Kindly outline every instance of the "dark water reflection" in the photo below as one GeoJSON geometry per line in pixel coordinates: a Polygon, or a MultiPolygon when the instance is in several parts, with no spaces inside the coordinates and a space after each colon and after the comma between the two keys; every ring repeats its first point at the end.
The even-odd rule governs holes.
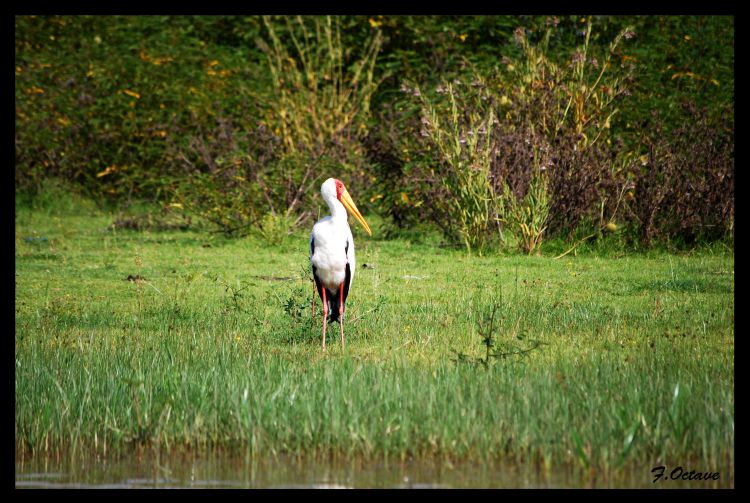
{"type": "Polygon", "coordinates": [[[318,461],[280,456],[272,459],[257,460],[219,455],[197,456],[186,454],[163,456],[133,454],[115,459],[106,459],[86,456],[73,459],[69,456],[16,458],[15,488],[341,488],[601,488],[620,487],[663,488],[734,487],[725,477],[718,482],[690,481],[667,481],[654,485],[649,466],[607,477],[573,468],[547,471],[535,466],[493,464],[399,461],[364,462],[360,460],[336,461],[318,461]]]}

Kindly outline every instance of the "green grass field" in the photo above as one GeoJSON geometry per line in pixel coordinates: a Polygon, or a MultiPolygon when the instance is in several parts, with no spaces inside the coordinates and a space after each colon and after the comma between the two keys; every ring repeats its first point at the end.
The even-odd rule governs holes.
{"type": "Polygon", "coordinates": [[[311,285],[305,233],[273,248],[254,238],[230,240],[191,231],[112,231],[113,215],[74,204],[49,210],[16,207],[15,432],[17,453],[95,451],[102,456],[143,444],[168,450],[218,448],[260,455],[275,453],[406,458],[497,459],[533,462],[549,470],[566,464],[609,473],[632,466],[645,473],[658,464],[721,472],[723,486],[734,473],[734,255],[709,249],[684,255],[660,253],[601,257],[590,253],[560,258],[511,255],[467,256],[464,252],[401,240],[369,238],[353,225],[359,265],[347,308],[347,345],[343,355],[338,344],[338,324],[330,326],[327,353],[321,353],[321,319],[310,320],[311,285]],[[489,358],[487,338],[493,305],[495,313],[489,358]]]}

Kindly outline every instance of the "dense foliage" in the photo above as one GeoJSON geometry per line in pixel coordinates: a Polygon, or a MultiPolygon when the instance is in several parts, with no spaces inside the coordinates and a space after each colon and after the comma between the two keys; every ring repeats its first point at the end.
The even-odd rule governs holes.
{"type": "Polygon", "coordinates": [[[257,232],[272,242],[318,216],[318,187],[325,178],[337,175],[349,185],[363,210],[385,215],[391,232],[431,221],[449,242],[471,249],[516,246],[528,253],[536,252],[549,235],[571,239],[615,233],[632,246],[664,242],[691,245],[702,240],[734,239],[734,18],[717,16],[651,17],[402,16],[342,17],[18,16],[15,25],[15,180],[17,194],[34,195],[48,178],[61,178],[101,201],[124,205],[138,199],[152,199],[230,236],[257,232]]]}

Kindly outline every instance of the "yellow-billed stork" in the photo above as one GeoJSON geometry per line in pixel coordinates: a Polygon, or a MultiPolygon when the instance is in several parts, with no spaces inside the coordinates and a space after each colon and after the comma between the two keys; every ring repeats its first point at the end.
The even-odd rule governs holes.
{"type": "MultiPolygon", "coordinates": [[[[342,352],[344,348],[344,332],[343,319],[345,304],[355,272],[355,254],[353,237],[347,221],[347,210],[362,224],[369,235],[372,235],[370,228],[356,206],[344,185],[339,179],[329,178],[321,185],[321,195],[332,213],[318,221],[313,227],[310,242],[310,257],[315,289],[322,300],[323,316],[322,348],[325,352],[327,321],[338,321],[340,325],[342,352]]],[[[311,309],[314,317],[314,291],[311,309]]]]}

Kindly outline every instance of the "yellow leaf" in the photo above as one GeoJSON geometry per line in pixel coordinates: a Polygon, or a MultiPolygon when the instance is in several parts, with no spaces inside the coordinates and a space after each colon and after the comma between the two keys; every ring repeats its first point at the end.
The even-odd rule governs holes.
{"type": "Polygon", "coordinates": [[[459,36],[457,37],[463,42],[465,41],[468,35],[466,34],[457,35],[459,36]]]}
{"type": "Polygon", "coordinates": [[[162,58],[152,57],[147,54],[143,51],[140,51],[139,56],[141,60],[151,63],[158,66],[172,61],[174,59],[170,56],[162,58]]]}
{"type": "Polygon", "coordinates": [[[131,90],[127,89],[126,89],[122,91],[122,92],[127,95],[133,97],[137,99],[140,99],[140,94],[131,90]]]}
{"type": "Polygon", "coordinates": [[[382,25],[382,22],[374,20],[373,18],[370,18],[368,21],[372,28],[376,28],[382,25]]]}
{"type": "Polygon", "coordinates": [[[97,179],[102,177],[110,174],[116,171],[117,170],[117,166],[113,164],[113,165],[107,167],[105,170],[98,173],[96,175],[97,179]]]}

